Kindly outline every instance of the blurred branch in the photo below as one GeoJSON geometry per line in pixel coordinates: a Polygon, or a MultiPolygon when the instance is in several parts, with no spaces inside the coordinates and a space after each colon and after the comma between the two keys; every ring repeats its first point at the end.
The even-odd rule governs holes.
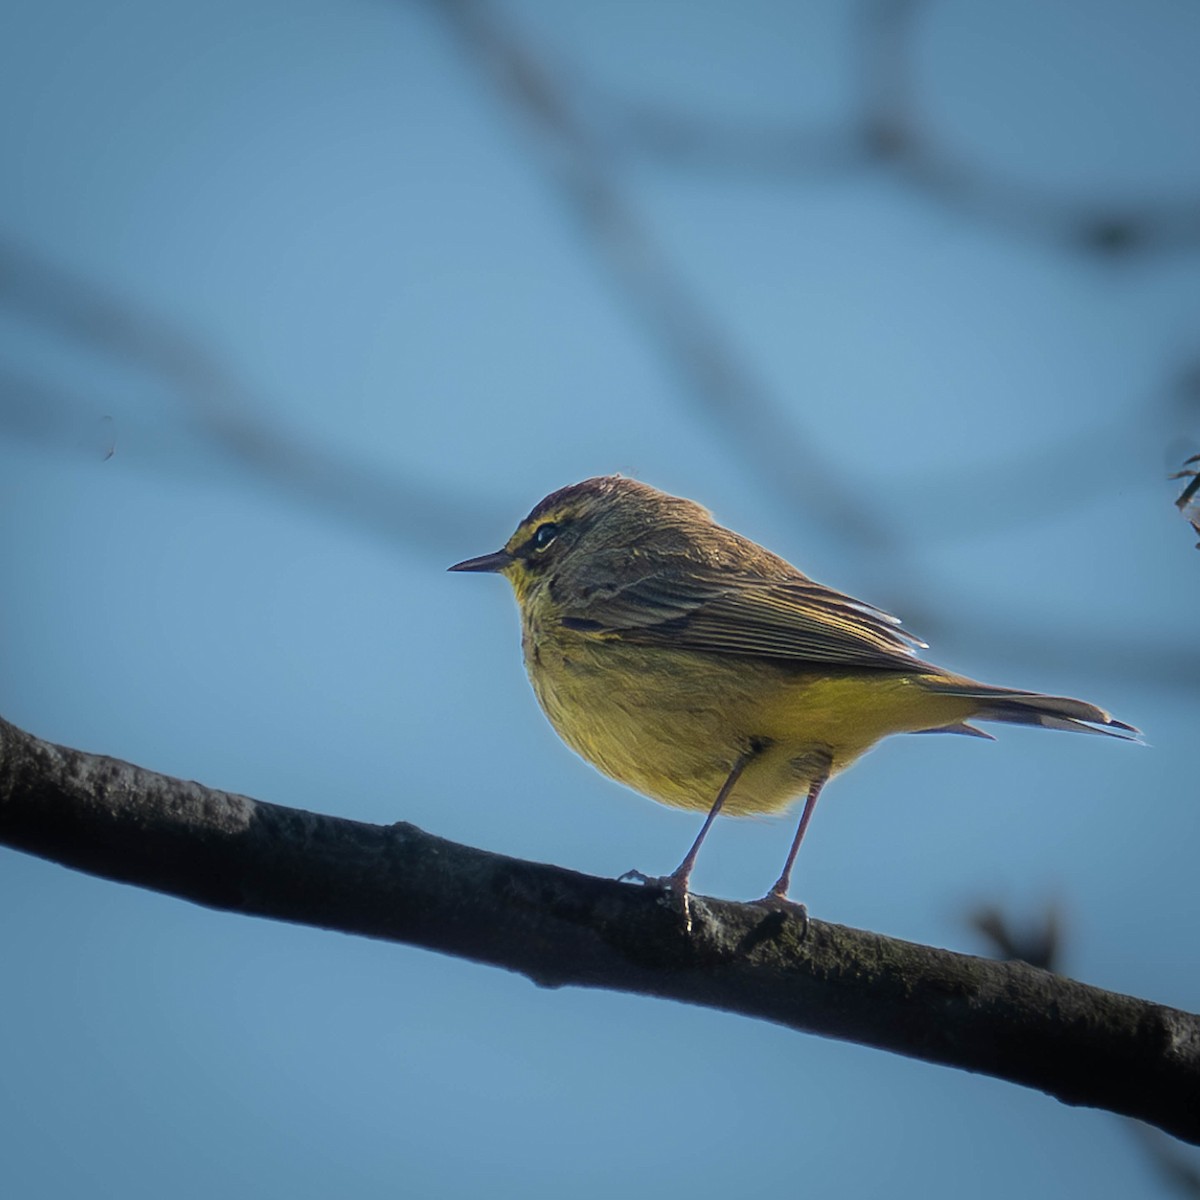
{"type": "Polygon", "coordinates": [[[1096,503],[1120,488],[1150,488],[1155,482],[1145,470],[1145,457],[1130,449],[1150,444],[1155,435],[1148,428],[1162,414],[1135,407],[1106,422],[1073,430],[1068,436],[1044,441],[971,467],[946,462],[892,484],[888,489],[889,504],[907,527],[920,529],[925,537],[943,542],[1014,529],[1096,503]]]}
{"type": "Polygon", "coordinates": [[[0,720],[0,840],[11,847],[104,877],[160,891],[211,907],[406,943],[519,972],[543,987],[577,985],[675,999],[983,1073],[1047,1091],[1068,1104],[1102,1107],[1151,1122],[1186,1140],[1200,1142],[1200,1017],[1076,983],[1018,963],[1000,964],[817,921],[806,924],[756,906],[693,897],[688,926],[659,889],[609,881],[455,845],[403,823],[382,827],[267,804],[42,741],[0,720]]]}
{"type": "MultiPolygon", "coordinates": [[[[924,608],[936,589],[922,584],[907,548],[913,526],[884,516],[903,504],[892,497],[881,504],[871,487],[846,484],[813,444],[728,345],[718,324],[705,314],[615,180],[604,145],[579,112],[578,87],[566,84],[483,0],[433,0],[472,59],[503,100],[534,131],[543,162],[628,301],[649,326],[708,417],[718,422],[731,445],[792,511],[807,511],[831,530],[866,549],[879,576],[904,581],[904,591],[893,599],[914,627],[934,634],[946,624],[943,614],[924,608]]],[[[1194,681],[1200,654],[1181,664],[1178,646],[1144,639],[1139,645],[1123,644],[1122,674],[1156,682],[1194,681]]],[[[1005,638],[1010,661],[1045,661],[1064,651],[1060,634],[1034,629],[1012,629],[1005,638]]],[[[897,65],[878,71],[888,97],[904,91],[903,73],[897,65]]],[[[881,4],[878,11],[895,22],[885,40],[905,35],[908,26],[896,16],[908,5],[881,4]]],[[[1093,438],[1111,446],[1121,442],[1116,428],[1093,438]]],[[[974,479],[972,493],[991,496],[987,480],[974,479]]],[[[998,624],[988,632],[1004,636],[998,624]]],[[[1087,478],[1096,476],[1090,463],[1087,478]]]]}
{"type": "Polygon", "coordinates": [[[794,411],[788,413],[734,348],[721,325],[704,308],[609,170],[609,156],[578,110],[578,89],[568,85],[482,0],[432,0],[470,58],[501,99],[534,132],[543,163],[599,255],[600,260],[688,386],[688,395],[705,418],[716,425],[758,480],[763,480],[792,511],[808,511],[828,528],[877,555],[896,559],[904,536],[858,488],[847,485],[824,458],[811,434],[798,430],[794,411]]]}
{"type": "Polygon", "coordinates": [[[613,161],[632,147],[668,160],[802,179],[882,168],[941,203],[1002,227],[1110,255],[1200,242],[1200,202],[1107,210],[1046,197],[956,161],[918,118],[911,54],[920,0],[873,0],[862,7],[857,116],[838,129],[725,124],[606,98],[575,74],[565,79],[484,0],[436,0],[463,45],[502,99],[534,133],[543,163],[622,294],[679,372],[704,417],[719,426],[729,445],[792,512],[803,511],[842,538],[851,538],[881,561],[880,575],[912,578],[914,564],[902,552],[913,539],[1004,527],[1084,504],[1112,474],[1095,464],[1126,462],[1129,430],[1144,428],[1144,414],[1078,435],[1062,456],[1043,451],[964,478],[924,478],[910,506],[905,489],[895,489],[884,506],[875,502],[874,488],[850,483],[821,453],[812,434],[796,425],[796,405],[783,406],[731,344],[719,321],[705,311],[621,186],[613,161]],[[960,504],[946,505],[947,491],[962,498],[960,504]],[[1022,489],[1021,476],[1037,484],[1022,489]],[[993,503],[998,492],[1009,502],[993,503]]]}
{"type": "MultiPolygon", "coordinates": [[[[324,513],[336,515],[406,548],[443,556],[450,541],[472,548],[484,530],[495,527],[498,502],[471,504],[453,490],[405,480],[335,455],[283,430],[265,415],[266,406],[192,338],[93,284],[0,240],[0,309],[5,308],[82,348],[141,373],[166,386],[194,418],[195,431],[257,481],[265,480],[283,493],[324,513]]],[[[954,607],[967,607],[1010,663],[1065,664],[1088,660],[1106,672],[1159,685],[1191,686],[1200,672],[1200,651],[1191,651],[1145,633],[1107,640],[1102,658],[1095,655],[1095,638],[1023,625],[965,600],[954,607]]],[[[0,431],[66,448],[78,445],[80,431],[96,420],[97,406],[70,391],[0,369],[0,431]]],[[[897,605],[916,630],[927,634],[946,629],[945,607],[927,610],[912,601],[897,605]]],[[[900,565],[894,571],[914,598],[945,593],[945,589],[921,589],[910,566],[900,565]]],[[[191,459],[177,451],[164,465],[177,474],[191,459]]]]}
{"type": "Polygon", "coordinates": [[[1200,1168],[1185,1155],[1177,1144],[1170,1139],[1159,1129],[1137,1120],[1127,1120],[1125,1124],[1161,1181],[1182,1197],[1200,1198],[1200,1168]]]}
{"type": "Polygon", "coordinates": [[[1056,906],[1048,906],[1043,920],[1038,926],[1017,927],[997,905],[987,905],[976,910],[968,918],[969,925],[993,944],[995,956],[1005,961],[1016,960],[1044,970],[1056,971],[1061,951],[1061,916],[1056,906]]]}
{"type": "MultiPolygon", "coordinates": [[[[980,630],[980,639],[993,658],[1006,664],[1034,665],[1041,670],[1085,671],[1098,677],[1129,682],[1137,680],[1159,687],[1180,687],[1192,692],[1200,675],[1200,645],[1181,644],[1177,637],[1155,636],[1154,631],[1120,626],[1114,630],[1080,629],[1064,621],[1052,628],[1014,618],[1012,614],[974,603],[959,621],[980,630]]],[[[969,604],[969,597],[962,597],[962,606],[969,604]]],[[[944,663],[945,653],[936,656],[944,663]]]]}
{"type": "MultiPolygon", "coordinates": [[[[194,429],[230,460],[296,500],[348,517],[399,544],[442,553],[450,537],[467,544],[491,518],[486,506],[467,503],[454,490],[409,481],[337,455],[286,431],[277,416],[267,417],[268,406],[192,337],[99,287],[7,242],[0,241],[0,307],[96,355],[138,372],[167,387],[183,407],[194,429]]],[[[88,406],[65,390],[0,371],[0,425],[19,435],[58,443],[88,406]]]]}
{"type": "Polygon", "coordinates": [[[855,172],[882,171],[913,192],[946,209],[1005,232],[1054,244],[1068,250],[1110,259],[1200,248],[1200,196],[1177,201],[1148,200],[1107,204],[1066,199],[1017,182],[960,157],[940,142],[919,111],[919,88],[914,69],[914,45],[919,18],[927,6],[922,0],[872,0],[861,7],[859,54],[855,83],[858,111],[855,119],[824,129],[794,125],[730,124],[656,106],[595,98],[598,125],[606,130],[605,149],[611,154],[636,152],[670,164],[783,181],[843,178],[855,172]]]}
{"type": "MultiPolygon", "coordinates": [[[[1056,906],[1048,906],[1042,925],[1018,928],[998,906],[988,905],[971,914],[967,922],[991,943],[996,956],[1005,960],[1016,959],[1050,971],[1058,971],[1063,952],[1061,916],[1056,906]]],[[[1124,1123],[1136,1140],[1140,1150],[1161,1180],[1185,1197],[1200,1197],[1200,1168],[1181,1152],[1180,1148],[1160,1131],[1135,1118],[1127,1118],[1124,1123]]]]}

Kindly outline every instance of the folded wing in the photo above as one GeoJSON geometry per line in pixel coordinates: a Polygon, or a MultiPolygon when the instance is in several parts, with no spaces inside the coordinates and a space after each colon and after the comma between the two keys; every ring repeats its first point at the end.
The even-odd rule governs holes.
{"type": "Polygon", "coordinates": [[[565,613],[563,623],[569,628],[644,645],[660,645],[715,653],[786,660],[791,662],[907,671],[932,669],[915,658],[915,651],[925,644],[902,629],[897,617],[800,576],[782,580],[769,580],[692,564],[685,579],[673,573],[650,572],[638,579],[595,589],[576,611],[565,613]]]}

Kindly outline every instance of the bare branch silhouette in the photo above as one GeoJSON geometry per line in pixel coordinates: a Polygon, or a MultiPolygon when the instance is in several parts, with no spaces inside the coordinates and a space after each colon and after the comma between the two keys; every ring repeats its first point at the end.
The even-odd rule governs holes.
{"type": "MultiPolygon", "coordinates": [[[[1171,479],[1190,478],[1191,482],[1187,484],[1175,503],[1196,532],[1200,535],[1200,467],[1192,469],[1191,464],[1200,464],[1200,453],[1186,460],[1183,470],[1171,476],[1171,479]]],[[[1199,542],[1196,548],[1200,548],[1199,542]]]]}
{"type": "Polygon", "coordinates": [[[403,823],[386,828],[267,804],[150,772],[124,762],[46,743],[0,720],[0,840],[18,849],[104,877],[162,891],[206,906],[408,943],[523,973],[541,986],[587,986],[680,1000],[984,1073],[1045,1090],[1066,1103],[1101,1107],[1149,1121],[1186,1140],[1200,1141],[1200,1017],[1070,981],[1020,963],[1002,964],[747,905],[695,897],[688,922],[660,889],[604,880],[455,845],[403,823]]]}
{"type": "MultiPolygon", "coordinates": [[[[1004,960],[1016,959],[1061,974],[1061,961],[1064,956],[1061,914],[1056,906],[1048,906],[1040,925],[1019,926],[996,905],[985,905],[969,916],[969,924],[990,942],[997,957],[1004,960]]],[[[1133,1118],[1124,1118],[1123,1123],[1130,1132],[1154,1173],[1166,1184],[1183,1196],[1200,1197],[1200,1168],[1162,1131],[1133,1118]]]]}

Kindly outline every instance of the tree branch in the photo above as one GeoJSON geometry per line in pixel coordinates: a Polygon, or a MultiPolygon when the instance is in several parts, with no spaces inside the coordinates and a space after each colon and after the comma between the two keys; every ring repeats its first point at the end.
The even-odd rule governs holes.
{"type": "Polygon", "coordinates": [[[1067,1103],[1105,1108],[1152,1123],[1181,1138],[1200,1143],[1200,1017],[1088,986],[1018,963],[998,963],[813,920],[805,936],[801,921],[753,906],[695,897],[689,925],[658,889],[623,884],[456,845],[402,822],[386,828],[270,804],[171,778],[124,762],[46,743],[0,719],[0,842],[77,869],[172,894],[210,907],[403,942],[520,972],[541,986],[580,985],[677,999],[983,1073],[1044,1090],[1067,1103]]]}
{"type": "MultiPolygon", "coordinates": [[[[1185,488],[1176,501],[1176,506],[1189,522],[1197,533],[1200,533],[1200,465],[1191,470],[1192,464],[1200,464],[1200,453],[1189,458],[1181,471],[1169,478],[1173,479],[1190,478],[1191,482],[1185,488]]],[[[1199,542],[1196,548],[1200,548],[1199,542]]]]}

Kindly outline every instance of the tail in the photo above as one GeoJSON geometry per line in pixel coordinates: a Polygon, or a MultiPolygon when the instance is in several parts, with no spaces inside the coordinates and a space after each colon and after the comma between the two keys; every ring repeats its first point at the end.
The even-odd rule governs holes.
{"type": "MultiPolygon", "coordinates": [[[[1136,727],[1117,720],[1106,711],[1090,703],[1070,698],[1050,696],[1032,692],[987,686],[971,680],[933,676],[921,678],[921,686],[931,692],[977,701],[978,705],[970,715],[972,719],[1030,725],[1075,732],[1104,735],[1141,742],[1141,733],[1136,727]]],[[[983,733],[967,726],[953,730],[959,732],[983,733]]]]}

